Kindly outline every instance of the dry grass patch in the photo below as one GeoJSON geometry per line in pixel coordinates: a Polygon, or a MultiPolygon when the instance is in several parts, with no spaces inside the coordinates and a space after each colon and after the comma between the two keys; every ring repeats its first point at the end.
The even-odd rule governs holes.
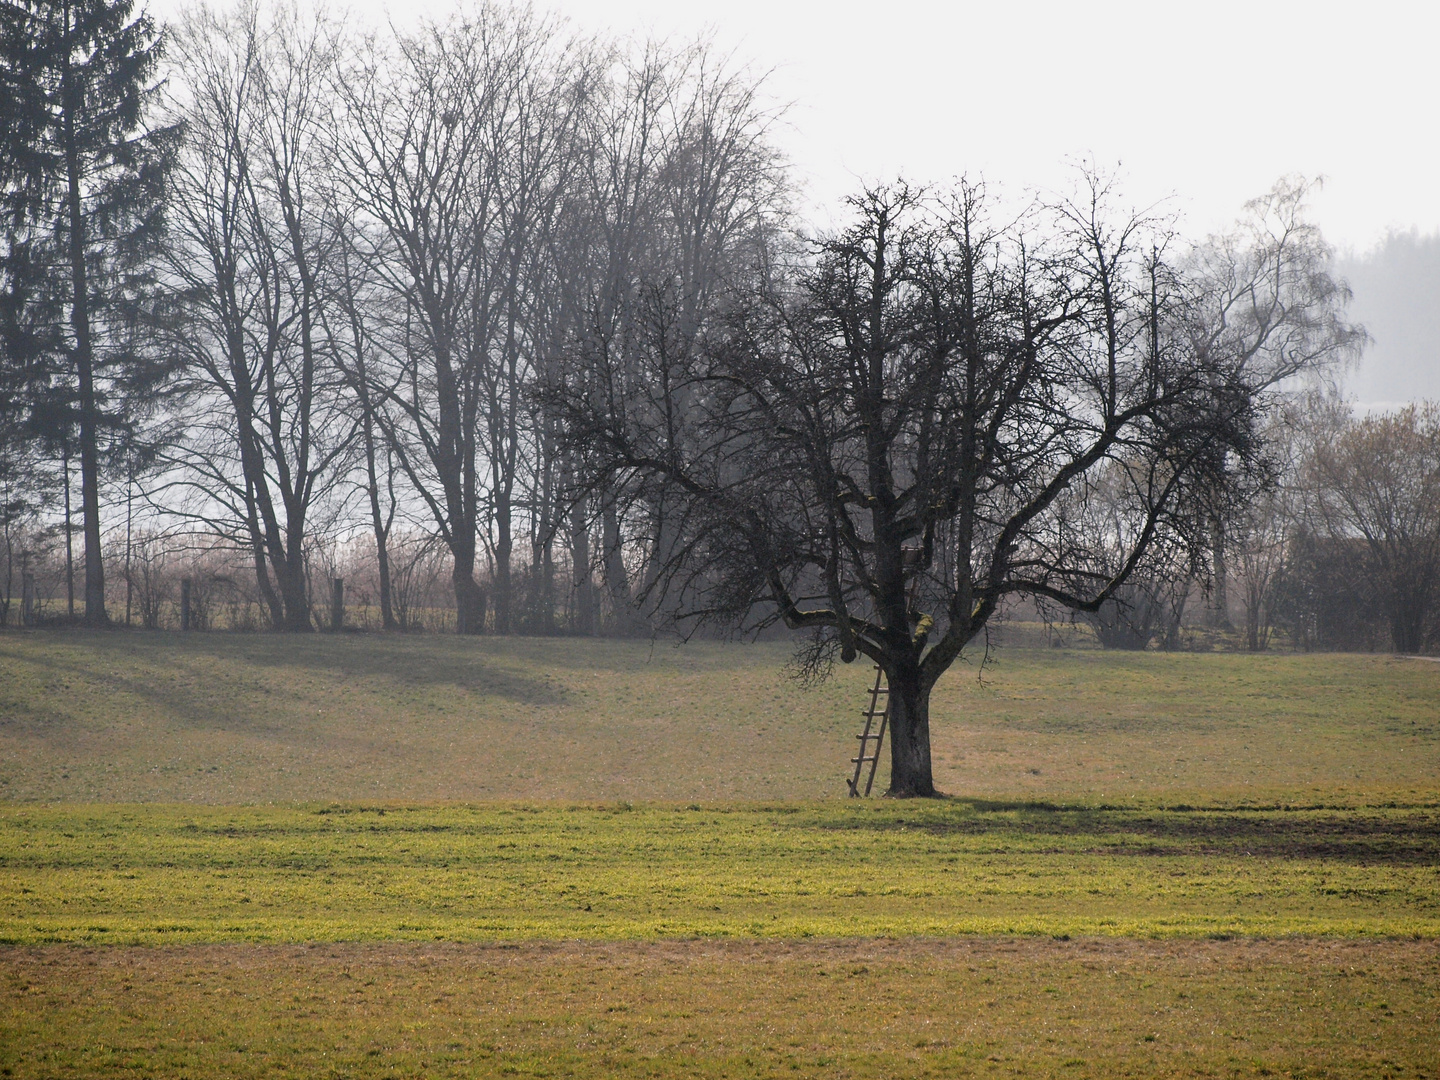
{"type": "Polygon", "coordinates": [[[782,676],[789,647],[441,637],[0,633],[0,939],[0,1076],[657,1077],[1164,1076],[1440,1077],[1440,666],[1361,656],[1118,655],[1076,650],[1002,650],[982,678],[962,666],[942,682],[933,703],[937,782],[966,798],[922,805],[840,799],[867,670],[858,664],[811,693],[782,676]]]}
{"type": "Polygon", "coordinates": [[[225,946],[155,949],[0,949],[0,1073],[28,1077],[224,1076],[229,1077],[898,1077],[1026,1076],[1031,1077],[1433,1077],[1440,1073],[1440,949],[1433,943],[1290,941],[1168,942],[1025,939],[910,940],[900,941],[464,945],[225,946]]]}

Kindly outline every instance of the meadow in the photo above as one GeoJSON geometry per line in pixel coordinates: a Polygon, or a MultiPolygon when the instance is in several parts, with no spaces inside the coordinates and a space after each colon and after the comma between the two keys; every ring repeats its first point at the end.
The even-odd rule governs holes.
{"type": "MultiPolygon", "coordinates": [[[[791,647],[783,643],[727,644],[435,636],[118,633],[0,633],[0,799],[20,801],[235,803],[332,800],[744,801],[842,798],[872,668],[862,663],[838,667],[831,681],[808,691],[784,674],[791,647]]],[[[1115,654],[1096,650],[1000,648],[989,666],[960,662],[940,681],[931,703],[936,783],[944,792],[966,797],[1111,801],[1127,798],[1223,803],[1424,801],[1440,789],[1440,664],[1374,655],[1115,654]]]]}
{"type": "Polygon", "coordinates": [[[941,801],[846,800],[842,776],[870,672],[857,664],[809,691],[785,676],[786,646],[339,635],[307,637],[54,633],[0,634],[0,1076],[1252,1076],[1440,1076],[1440,664],[1372,656],[1115,655],[1094,650],[1001,648],[991,666],[956,668],[931,707],[941,801]]]}

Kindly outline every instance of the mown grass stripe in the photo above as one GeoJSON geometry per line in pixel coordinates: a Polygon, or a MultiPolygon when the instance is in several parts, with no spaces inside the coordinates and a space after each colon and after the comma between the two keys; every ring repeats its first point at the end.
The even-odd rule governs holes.
{"type": "Polygon", "coordinates": [[[0,939],[7,942],[166,943],[176,942],[437,939],[454,941],[993,934],[1035,935],[1440,937],[1440,812],[1425,806],[1354,810],[1055,810],[956,801],[936,804],[805,804],[700,808],[488,805],[200,807],[0,806],[0,939]]]}

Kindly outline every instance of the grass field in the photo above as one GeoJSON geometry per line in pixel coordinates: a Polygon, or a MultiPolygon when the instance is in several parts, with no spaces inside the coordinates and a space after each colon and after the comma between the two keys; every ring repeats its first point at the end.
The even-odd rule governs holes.
{"type": "Polygon", "coordinates": [[[1090,650],[1004,650],[984,673],[957,668],[933,702],[937,782],[956,798],[925,804],[843,800],[842,777],[868,672],[857,664],[815,692],[783,678],[784,647],[485,639],[37,633],[0,637],[0,1077],[1181,1076],[1440,1077],[1440,665],[1362,656],[1113,655],[1090,650]]]}
{"type": "Polygon", "coordinates": [[[575,1077],[810,1077],[890,1079],[916,1077],[1433,1077],[1440,1073],[1440,950],[1434,942],[1270,941],[910,940],[552,943],[504,947],[437,944],[88,949],[57,947],[12,951],[0,967],[0,1074],[39,1077],[575,1077]]]}
{"type": "Polygon", "coordinates": [[[14,943],[72,942],[138,944],[263,941],[611,939],[673,937],[853,937],[976,934],[1172,936],[1291,935],[1440,938],[1440,806],[1372,809],[1067,809],[957,801],[925,804],[880,802],[711,808],[506,806],[492,807],[7,807],[0,811],[0,940],[14,943]]]}
{"type": "MultiPolygon", "coordinates": [[[[744,800],[841,798],[870,668],[857,662],[816,691],[803,690],[781,672],[790,650],[782,644],[674,646],[632,642],[362,635],[85,634],[0,634],[0,796],[11,800],[229,803],[326,800],[744,800]]],[[[1423,801],[1440,792],[1440,664],[1358,655],[1121,654],[1067,650],[1004,650],[984,672],[961,663],[941,681],[931,705],[936,781],[941,790],[966,797],[1112,800],[1130,797],[1214,802],[1423,801]]]]}

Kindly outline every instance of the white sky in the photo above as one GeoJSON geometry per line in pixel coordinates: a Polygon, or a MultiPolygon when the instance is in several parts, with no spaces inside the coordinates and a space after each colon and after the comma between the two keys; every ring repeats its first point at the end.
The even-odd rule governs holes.
{"type": "MultiPolygon", "coordinates": [[[[765,72],[774,98],[791,104],[783,138],[815,203],[826,208],[859,181],[903,174],[920,181],[941,181],[965,171],[1011,187],[1062,184],[1066,161],[1088,154],[1103,166],[1120,165],[1131,199],[1142,204],[1173,195],[1192,233],[1226,226],[1244,202],[1287,172],[1325,176],[1326,186],[1313,205],[1317,218],[1334,244],[1364,250],[1391,228],[1440,231],[1440,4],[1381,0],[1343,5],[1325,0],[1033,0],[1026,2],[731,0],[727,3],[672,0],[536,0],[586,28],[681,39],[709,30],[721,45],[765,72]]],[[[444,15],[454,0],[328,0],[368,21],[383,23],[388,10],[402,23],[423,12],[444,15]]],[[[151,12],[164,18],[181,7],[184,0],[150,0],[151,12]]]]}
{"type": "Polygon", "coordinates": [[[791,102],[791,150],[822,204],[853,187],[856,177],[882,178],[901,170],[918,180],[940,180],[964,171],[1015,186],[1062,184],[1065,160],[1089,154],[1103,166],[1120,164],[1132,198],[1144,202],[1174,194],[1195,232],[1224,227],[1244,203],[1286,172],[1327,177],[1314,211],[1333,243],[1366,248],[1391,227],[1440,230],[1440,5],[1430,3],[1237,0],[1093,0],[1002,2],[734,0],[727,5],[666,3],[661,0],[568,0],[559,6],[581,24],[645,27],[684,35],[705,26],[772,73],[776,94],[791,102]]]}

